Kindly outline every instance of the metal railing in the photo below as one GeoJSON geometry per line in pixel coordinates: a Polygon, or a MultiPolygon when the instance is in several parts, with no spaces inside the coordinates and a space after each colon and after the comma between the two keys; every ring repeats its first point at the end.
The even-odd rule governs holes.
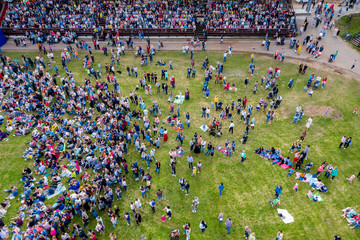
{"type": "MultiPolygon", "coordinates": [[[[169,37],[174,36],[192,36],[196,33],[193,28],[164,28],[144,29],[140,28],[120,29],[113,29],[103,29],[102,34],[104,36],[110,33],[114,35],[118,34],[121,36],[136,36],[140,32],[144,31],[144,36],[159,36],[157,37],[165,36],[169,37]]],[[[277,33],[280,35],[289,35],[291,32],[291,30],[287,28],[273,29],[266,29],[244,28],[206,28],[206,35],[209,36],[265,36],[266,34],[273,35],[277,33]]],[[[91,29],[79,28],[1,28],[6,36],[22,36],[26,35],[26,32],[39,32],[48,34],[52,32],[58,32],[62,33],[69,32],[75,32],[79,36],[93,36],[96,34],[100,34],[100,32],[91,29]]]]}

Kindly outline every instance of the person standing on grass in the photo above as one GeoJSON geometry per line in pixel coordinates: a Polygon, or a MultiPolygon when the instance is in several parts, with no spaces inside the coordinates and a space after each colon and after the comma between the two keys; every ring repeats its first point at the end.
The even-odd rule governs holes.
{"type": "Polygon", "coordinates": [[[117,240],[117,238],[115,234],[114,233],[110,233],[109,237],[110,239],[111,240],[117,240]]]}
{"type": "Polygon", "coordinates": [[[158,172],[156,173],[160,174],[160,167],[161,165],[159,161],[158,161],[155,163],[156,167],[155,172],[158,172]]]}
{"type": "Polygon", "coordinates": [[[305,74],[308,67],[307,64],[305,64],[302,70],[301,74],[304,75],[305,74]]]}
{"type": "Polygon", "coordinates": [[[227,230],[227,234],[230,234],[230,229],[232,225],[232,222],[231,218],[228,218],[225,223],[226,228],[227,230]]]}
{"type": "Polygon", "coordinates": [[[249,240],[256,240],[255,233],[254,232],[252,233],[251,234],[248,239],[249,240]]]}
{"type": "Polygon", "coordinates": [[[185,181],[184,187],[186,191],[186,195],[190,194],[189,193],[189,191],[190,185],[188,181],[185,181]]]}
{"type": "Polygon", "coordinates": [[[218,217],[218,221],[220,225],[221,224],[223,220],[223,213],[220,213],[218,217]]]}
{"type": "Polygon", "coordinates": [[[304,149],[305,156],[305,160],[307,160],[310,149],[310,145],[307,145],[304,149]]]}
{"type": "Polygon", "coordinates": [[[312,121],[312,117],[311,117],[307,120],[306,124],[306,128],[309,129],[311,125],[313,120],[312,121]]]}
{"type": "Polygon", "coordinates": [[[180,116],[180,105],[177,105],[177,114],[179,118],[180,116]]]}
{"type": "Polygon", "coordinates": [[[276,240],[282,240],[283,238],[283,234],[281,229],[277,234],[276,240]]]}
{"type": "Polygon", "coordinates": [[[224,189],[225,188],[223,183],[221,183],[218,187],[220,195],[221,198],[222,196],[222,192],[224,189]]]}
{"type": "Polygon", "coordinates": [[[201,167],[202,165],[200,161],[197,163],[198,171],[199,175],[201,172],[201,167]]]}
{"type": "Polygon", "coordinates": [[[170,207],[171,206],[167,206],[164,210],[166,211],[167,216],[166,219],[167,217],[170,221],[172,214],[170,207]]]}
{"type": "Polygon", "coordinates": [[[190,223],[186,223],[184,226],[184,233],[186,236],[186,240],[190,240],[190,234],[191,232],[190,223]]]}
{"type": "Polygon", "coordinates": [[[158,191],[156,193],[157,196],[159,201],[163,200],[163,191],[160,189],[158,189],[158,191]]]}
{"type": "Polygon", "coordinates": [[[333,169],[333,167],[331,163],[330,165],[328,165],[326,169],[325,176],[326,177],[328,178],[330,175],[333,169]]]}
{"type": "Polygon", "coordinates": [[[293,186],[293,191],[294,189],[297,193],[298,187],[298,183],[295,183],[294,188],[293,186]]]}
{"type": "Polygon", "coordinates": [[[232,120],[229,126],[229,133],[233,134],[233,130],[235,125],[233,122],[232,120]]]}
{"type": "Polygon", "coordinates": [[[149,203],[150,207],[151,205],[152,213],[155,213],[155,209],[156,203],[155,199],[152,199],[149,203]]]}
{"type": "Polygon", "coordinates": [[[185,189],[185,183],[186,181],[182,176],[179,180],[180,188],[183,192],[185,189]]]}
{"type": "Polygon", "coordinates": [[[189,155],[187,159],[189,168],[190,169],[194,168],[193,167],[193,158],[189,155]]]}
{"type": "Polygon", "coordinates": [[[246,153],[244,149],[241,154],[241,163],[243,163],[246,159],[246,153]]]}
{"type": "Polygon", "coordinates": [[[275,190],[275,197],[279,197],[281,195],[282,191],[282,187],[279,185],[278,185],[275,190]]]}
{"type": "Polygon", "coordinates": [[[348,138],[347,138],[344,145],[344,149],[345,149],[349,146],[350,146],[352,142],[352,138],[350,137],[348,138]]]}
{"type": "Polygon", "coordinates": [[[245,226],[244,231],[244,238],[247,239],[248,239],[251,233],[251,230],[249,226],[245,226]]]}
{"type": "Polygon", "coordinates": [[[202,233],[204,233],[206,228],[207,228],[207,225],[205,221],[203,220],[201,220],[199,226],[200,229],[202,233]]]}
{"type": "Polygon", "coordinates": [[[347,139],[345,135],[344,135],[341,140],[339,147],[340,150],[342,146],[345,142],[346,140],[347,139]]]}
{"type": "Polygon", "coordinates": [[[137,225],[140,225],[141,223],[141,217],[140,213],[137,213],[135,217],[137,225]]]}
{"type": "Polygon", "coordinates": [[[242,140],[242,144],[244,144],[245,145],[248,139],[248,135],[246,134],[245,133],[242,140]]]}
{"type": "Polygon", "coordinates": [[[335,166],[332,171],[331,174],[332,178],[329,180],[333,180],[338,174],[338,168],[335,166]]]}
{"type": "Polygon", "coordinates": [[[128,226],[130,226],[130,216],[128,212],[126,212],[124,216],[124,218],[127,222],[128,226]]]}

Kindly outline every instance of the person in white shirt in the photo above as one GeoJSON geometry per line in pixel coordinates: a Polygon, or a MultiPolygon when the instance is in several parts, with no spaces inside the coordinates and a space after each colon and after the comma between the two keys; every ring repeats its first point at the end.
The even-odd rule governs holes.
{"type": "Polygon", "coordinates": [[[231,131],[231,134],[233,134],[233,130],[235,125],[234,124],[232,120],[229,126],[229,134],[231,131]]]}
{"type": "Polygon", "coordinates": [[[277,233],[277,235],[276,240],[282,240],[283,238],[283,234],[281,230],[277,233]]]}
{"type": "Polygon", "coordinates": [[[311,117],[307,120],[306,127],[308,129],[309,129],[311,125],[313,120],[312,121],[312,117],[311,117]]]}
{"type": "Polygon", "coordinates": [[[139,211],[140,209],[144,212],[143,208],[142,210],[142,205],[139,199],[136,199],[135,204],[137,209],[138,207],[139,211]]]}

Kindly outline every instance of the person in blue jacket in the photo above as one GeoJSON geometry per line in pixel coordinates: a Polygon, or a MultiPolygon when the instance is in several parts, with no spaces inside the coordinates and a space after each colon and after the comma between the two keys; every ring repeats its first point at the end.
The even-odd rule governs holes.
{"type": "Polygon", "coordinates": [[[219,189],[220,197],[222,197],[222,192],[224,189],[224,185],[225,184],[221,183],[218,188],[219,189]]]}
{"type": "Polygon", "coordinates": [[[275,196],[278,197],[281,195],[282,191],[282,187],[279,185],[278,185],[275,190],[275,196]]]}

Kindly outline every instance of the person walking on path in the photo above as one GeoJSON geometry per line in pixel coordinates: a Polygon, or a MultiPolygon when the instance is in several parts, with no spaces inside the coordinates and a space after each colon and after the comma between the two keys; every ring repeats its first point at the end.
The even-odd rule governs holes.
{"type": "Polygon", "coordinates": [[[356,65],[356,60],[354,60],[351,67],[351,71],[356,65]]]}
{"type": "Polygon", "coordinates": [[[346,136],[344,135],[341,140],[339,147],[340,150],[343,144],[344,144],[346,140],[346,136]]]}
{"type": "Polygon", "coordinates": [[[220,195],[221,198],[222,196],[222,192],[224,189],[224,185],[222,182],[218,187],[220,195]]]}
{"type": "Polygon", "coordinates": [[[228,218],[225,223],[226,228],[227,230],[227,234],[230,234],[230,229],[232,225],[232,222],[231,218],[228,218]]]}

